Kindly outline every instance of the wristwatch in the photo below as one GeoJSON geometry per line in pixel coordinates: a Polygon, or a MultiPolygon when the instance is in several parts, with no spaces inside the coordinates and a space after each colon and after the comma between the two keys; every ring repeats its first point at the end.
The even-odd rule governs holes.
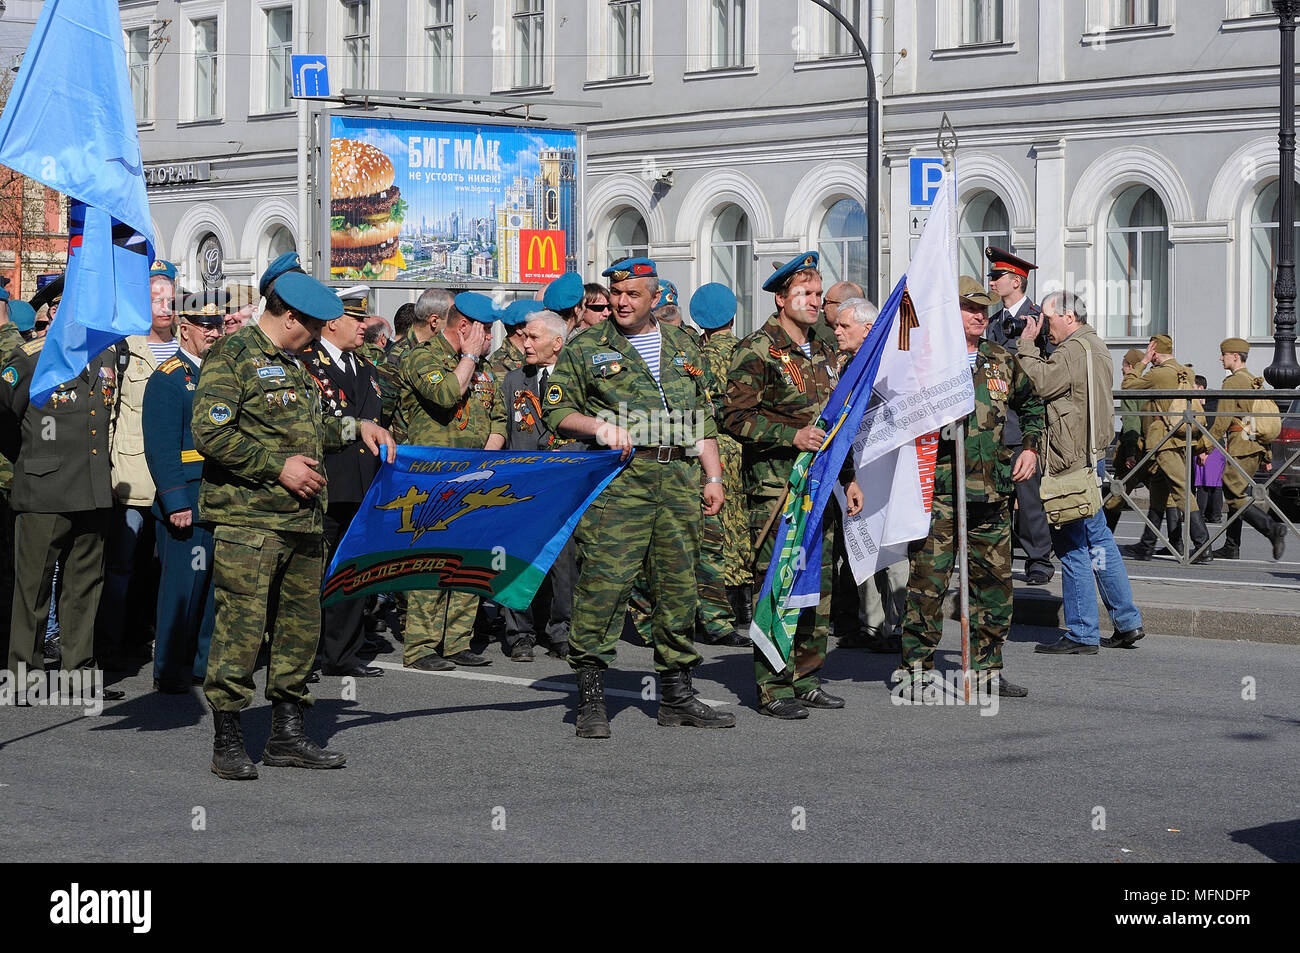
{"type": "Polygon", "coordinates": [[[474,361],[475,365],[480,365],[482,362],[482,357],[471,353],[461,353],[459,357],[463,358],[467,357],[474,361]]]}
{"type": "Polygon", "coordinates": [[[720,476],[711,476],[706,478],[705,483],[708,484],[723,484],[725,481],[724,477],[720,476]]]}

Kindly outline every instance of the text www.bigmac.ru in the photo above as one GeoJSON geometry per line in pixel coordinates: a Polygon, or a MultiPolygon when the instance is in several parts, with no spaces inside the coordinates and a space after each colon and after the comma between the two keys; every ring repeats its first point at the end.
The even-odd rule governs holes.
{"type": "Polygon", "coordinates": [[[1251,921],[1249,914],[1182,914],[1174,912],[1163,914],[1152,913],[1138,914],[1114,914],[1116,925],[1149,925],[1188,926],[1208,928],[1212,925],[1249,925],[1251,921]]]}

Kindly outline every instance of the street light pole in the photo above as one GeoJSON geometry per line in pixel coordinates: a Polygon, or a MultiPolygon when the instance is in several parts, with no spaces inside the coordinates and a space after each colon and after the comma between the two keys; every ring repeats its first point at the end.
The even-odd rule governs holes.
{"type": "Polygon", "coordinates": [[[1275,347],[1273,363],[1264,371],[1264,377],[1276,389],[1290,389],[1300,386],[1300,368],[1297,364],[1295,348],[1296,332],[1295,300],[1296,296],[1294,249],[1295,193],[1295,47],[1296,16],[1300,11],[1300,0],[1273,0],[1273,7],[1279,18],[1281,42],[1280,81],[1279,167],[1280,183],[1279,250],[1274,293],[1275,299],[1274,334],[1275,347]]]}
{"type": "MultiPolygon", "coordinates": [[[[868,47],[853,24],[827,0],[811,0],[834,18],[848,33],[858,49],[867,71],[868,91],[867,101],[868,115],[868,143],[866,213],[868,232],[868,259],[867,294],[870,301],[879,303],[879,104],[876,93],[876,81],[868,47]]],[[[870,22],[871,0],[866,5],[870,22]]]]}

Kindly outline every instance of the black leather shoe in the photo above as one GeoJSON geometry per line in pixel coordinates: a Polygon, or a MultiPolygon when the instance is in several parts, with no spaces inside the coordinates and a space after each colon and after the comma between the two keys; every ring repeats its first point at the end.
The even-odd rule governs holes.
{"type": "Polygon", "coordinates": [[[341,768],[346,763],[346,755],[320,748],[305,735],[303,707],[294,702],[274,702],[272,709],[272,732],[262,756],[262,763],[267,766],[325,769],[341,768]]]}
{"type": "Polygon", "coordinates": [[[515,644],[508,657],[513,661],[522,662],[531,662],[535,660],[533,642],[526,640],[521,640],[515,644]]]}
{"type": "Polygon", "coordinates": [[[1153,557],[1153,550],[1139,544],[1127,544],[1119,548],[1123,557],[1139,561],[1150,561],[1153,557]]]}
{"type": "Polygon", "coordinates": [[[306,680],[307,683],[312,684],[320,682],[320,673],[314,669],[309,674],[306,680]]]}
{"type": "Polygon", "coordinates": [[[559,659],[567,659],[569,655],[569,646],[567,641],[562,643],[554,644],[547,648],[546,653],[548,657],[559,659]]]}
{"type": "Polygon", "coordinates": [[[1053,574],[1039,570],[1037,570],[1028,574],[1026,579],[1027,585],[1037,586],[1044,585],[1051,581],[1053,574]]]}
{"type": "Polygon", "coordinates": [[[1240,559],[1240,553],[1239,547],[1229,545],[1225,545],[1217,550],[1215,550],[1213,554],[1216,559],[1240,559]]]}
{"type": "Polygon", "coordinates": [[[844,699],[831,694],[818,687],[801,694],[796,695],[798,702],[807,708],[822,709],[839,709],[845,707],[844,699]]]}
{"type": "Polygon", "coordinates": [[[243,740],[239,712],[214,711],[214,739],[213,752],[210,768],[211,772],[226,780],[244,780],[255,779],[259,776],[256,767],[248,757],[243,740]]]}
{"type": "Polygon", "coordinates": [[[726,647],[752,647],[752,642],[748,636],[744,634],[738,629],[733,629],[731,632],[710,644],[726,647]]]}
{"type": "Polygon", "coordinates": [[[126,696],[125,691],[108,688],[104,688],[100,694],[100,698],[104,701],[112,701],[123,700],[126,696]]]}
{"type": "Polygon", "coordinates": [[[809,716],[809,712],[800,701],[794,698],[777,698],[765,704],[758,709],[760,713],[783,720],[795,720],[804,719],[809,716]]]}
{"type": "Polygon", "coordinates": [[[1101,644],[1107,647],[1122,648],[1134,648],[1136,642],[1145,637],[1145,630],[1140,626],[1134,630],[1124,631],[1115,631],[1111,637],[1102,639],[1101,644]]]}
{"type": "Polygon", "coordinates": [[[1202,565],[1210,563],[1214,560],[1215,556],[1214,552],[1207,548],[1199,555],[1195,557],[1191,561],[1193,565],[1202,565]]]}
{"type": "Polygon", "coordinates": [[[693,688],[689,669],[677,669],[663,672],[660,677],[661,685],[661,698],[657,716],[658,725],[676,727],[687,726],[705,728],[720,728],[733,727],[736,722],[734,714],[717,711],[701,701],[693,688]]]}
{"type": "Polygon", "coordinates": [[[414,662],[406,664],[405,667],[417,670],[432,672],[449,671],[455,668],[455,664],[435,654],[430,654],[421,657],[414,662]]]}
{"type": "Polygon", "coordinates": [[[1003,676],[999,675],[996,679],[998,692],[999,697],[1025,697],[1029,694],[1028,689],[1024,687],[1011,682],[1003,676]]]}
{"type": "Polygon", "coordinates": [[[461,666],[475,667],[484,666],[491,664],[490,660],[469,650],[463,650],[448,656],[444,656],[444,660],[449,661],[461,666]]]}
{"type": "Polygon", "coordinates": [[[323,670],[323,674],[331,676],[362,678],[381,677],[385,674],[382,667],[357,664],[352,666],[342,667],[327,667],[323,670]]]}
{"type": "Polygon", "coordinates": [[[189,693],[192,686],[164,681],[156,678],[153,681],[154,690],[161,693],[180,695],[189,693]]]}
{"type": "Polygon", "coordinates": [[[1035,652],[1042,654],[1098,654],[1098,646],[1078,642],[1066,636],[1062,636],[1056,643],[1040,644],[1035,647],[1035,652]]]}

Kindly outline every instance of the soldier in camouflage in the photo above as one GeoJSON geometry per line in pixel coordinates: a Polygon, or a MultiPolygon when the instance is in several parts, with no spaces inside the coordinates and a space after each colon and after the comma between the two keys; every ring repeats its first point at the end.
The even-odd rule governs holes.
{"type": "MultiPolygon", "coordinates": [[[[1044,409],[1031,384],[1008,351],[984,337],[988,322],[986,308],[996,301],[975,278],[962,276],[959,283],[960,306],[975,389],[975,410],[966,418],[962,462],[966,472],[967,538],[971,603],[971,667],[985,679],[995,679],[999,696],[1024,697],[1027,690],[1002,678],[1002,649],[1008,634],[1012,617],[1011,521],[1008,503],[1014,483],[1027,479],[1037,464],[1039,439],[1044,427],[1044,409]],[[1017,413],[1024,443],[1018,454],[1004,445],[1004,429],[1010,408],[1017,413]]],[[[940,436],[929,536],[911,549],[907,606],[903,622],[902,659],[897,678],[908,680],[903,692],[920,689],[934,665],[934,652],[942,636],[943,602],[955,564],[955,480],[956,450],[953,438],[940,436]]]]}
{"type": "Polygon", "coordinates": [[[525,362],[523,349],[528,316],[543,307],[540,302],[529,299],[523,299],[512,302],[501,312],[500,319],[506,331],[506,335],[501,344],[489,356],[487,365],[497,382],[504,381],[507,373],[523,366],[525,362]]]}
{"type": "Polygon", "coordinates": [[[349,416],[323,417],[318,390],[296,354],[320,335],[326,321],[340,317],[343,305],[329,289],[291,266],[262,279],[268,287],[265,312],[257,321],[221,339],[222,345],[204,361],[194,398],[192,425],[194,447],[204,458],[199,518],[213,525],[216,618],[204,692],[214,712],[215,736],[211,770],[223,779],[254,779],[258,772],[245,751],[238,713],[252,702],[258,656],[268,624],[272,624],[266,695],[272,703],[272,733],[262,757],[264,765],[330,769],[342,766],[346,756],[319,748],[304,734],[303,709],[313,703],[307,685],[319,637],[326,477],[319,471],[326,451],[339,449],[359,435],[371,451],[395,459],[395,445],[389,433],[378,425],[349,416]]]}
{"type": "Polygon", "coordinates": [[[445,289],[431,288],[423,292],[414,304],[414,318],[406,334],[393,343],[379,367],[384,401],[382,423],[389,428],[399,442],[405,442],[406,423],[403,419],[399,398],[399,376],[402,363],[412,348],[435,337],[445,325],[453,304],[453,295],[445,289]]]}

